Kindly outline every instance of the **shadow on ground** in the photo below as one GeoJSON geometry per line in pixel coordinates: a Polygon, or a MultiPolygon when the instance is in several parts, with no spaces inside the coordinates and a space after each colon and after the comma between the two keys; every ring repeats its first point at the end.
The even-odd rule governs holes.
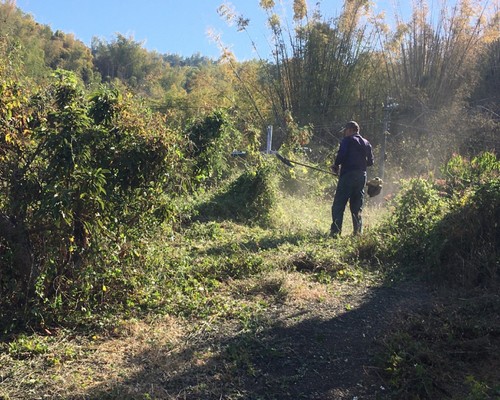
{"type": "MultiPolygon", "coordinates": [[[[101,387],[94,388],[83,398],[90,399],[358,399],[388,399],[388,393],[380,376],[374,355],[376,340],[391,329],[391,322],[403,313],[427,307],[431,300],[427,290],[414,284],[396,287],[380,287],[368,289],[359,304],[338,303],[334,306],[325,302],[313,309],[309,307],[291,309],[279,306],[269,311],[265,321],[244,330],[227,327],[214,328],[186,341],[186,347],[178,351],[154,347],[143,353],[131,356],[129,361],[137,372],[119,382],[108,382],[101,387]]],[[[359,298],[353,296],[352,302],[359,298]]]]}

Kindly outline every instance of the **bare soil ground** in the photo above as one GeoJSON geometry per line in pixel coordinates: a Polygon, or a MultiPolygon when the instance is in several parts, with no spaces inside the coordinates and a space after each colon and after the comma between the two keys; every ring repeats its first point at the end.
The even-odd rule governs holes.
{"type": "MultiPolygon", "coordinates": [[[[43,342],[51,348],[27,359],[13,357],[6,352],[0,353],[0,399],[280,399],[388,399],[388,390],[376,361],[377,342],[391,330],[394,322],[408,313],[431,307],[434,297],[424,285],[416,283],[399,283],[389,286],[338,283],[328,285],[297,283],[297,278],[288,282],[287,294],[282,301],[275,301],[247,319],[216,319],[203,321],[195,325],[169,317],[123,323],[106,334],[89,337],[74,336],[63,332],[51,332],[50,340],[43,342]]],[[[256,297],[266,291],[275,295],[280,290],[270,278],[268,288],[260,287],[256,297]]],[[[252,295],[252,287],[248,284],[240,288],[242,297],[252,295]]]]}

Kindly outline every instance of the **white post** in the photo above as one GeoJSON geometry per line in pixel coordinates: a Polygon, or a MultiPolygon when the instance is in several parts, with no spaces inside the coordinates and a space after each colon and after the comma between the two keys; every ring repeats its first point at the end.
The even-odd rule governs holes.
{"type": "Polygon", "coordinates": [[[273,126],[271,125],[270,124],[267,128],[267,143],[266,154],[271,154],[272,148],[272,136],[273,126]]]}

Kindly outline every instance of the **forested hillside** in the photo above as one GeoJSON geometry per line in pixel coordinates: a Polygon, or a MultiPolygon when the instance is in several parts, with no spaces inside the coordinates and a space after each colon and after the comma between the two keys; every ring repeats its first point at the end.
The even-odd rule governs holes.
{"type": "MultiPolygon", "coordinates": [[[[220,59],[150,52],[133,38],[118,34],[109,42],[94,37],[90,48],[71,34],[52,30],[16,8],[15,1],[2,0],[0,8],[0,398],[138,398],[353,399],[359,392],[368,398],[453,399],[490,399],[500,395],[500,324],[499,316],[500,240],[500,10],[490,2],[462,0],[432,15],[424,2],[416,2],[411,17],[391,25],[384,15],[375,15],[368,1],[346,1],[338,16],[325,16],[320,3],[310,10],[303,0],[292,1],[288,20],[274,1],[259,1],[272,41],[272,52],[250,61],[239,62],[222,42],[220,59]],[[359,237],[328,238],[331,202],[337,181],[328,172],[341,139],[340,128],[349,120],[356,120],[374,148],[375,164],[368,174],[384,178],[382,196],[366,199],[366,232],[359,237]],[[97,360],[95,354],[114,344],[120,356],[133,347],[134,360],[97,360]],[[272,150],[300,163],[293,169],[265,150],[268,127],[273,126],[272,150]],[[357,345],[337,324],[345,321],[360,334],[357,345]],[[330,381],[318,378],[318,371],[329,370],[330,381]],[[307,344],[311,330],[318,347],[307,344]],[[289,333],[298,339],[294,344],[285,339],[289,333]],[[330,335],[345,335],[342,342],[330,335]]],[[[217,13],[244,33],[251,22],[224,3],[217,13]]]]}

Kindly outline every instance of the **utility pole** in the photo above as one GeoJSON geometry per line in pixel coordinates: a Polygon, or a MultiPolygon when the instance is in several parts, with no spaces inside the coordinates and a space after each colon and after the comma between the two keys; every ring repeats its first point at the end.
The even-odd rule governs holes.
{"type": "Polygon", "coordinates": [[[383,107],[384,112],[383,131],[382,143],[381,150],[379,168],[379,176],[383,181],[385,170],[386,151],[387,143],[387,135],[389,134],[390,120],[391,115],[392,111],[396,109],[398,106],[391,97],[387,97],[386,101],[383,107]]]}
{"type": "Polygon", "coordinates": [[[380,156],[379,171],[378,176],[383,180],[384,178],[384,174],[386,154],[387,130],[388,132],[390,113],[389,115],[389,110],[386,104],[385,103],[383,108],[384,112],[383,128],[382,137],[382,142],[380,156]]]}

